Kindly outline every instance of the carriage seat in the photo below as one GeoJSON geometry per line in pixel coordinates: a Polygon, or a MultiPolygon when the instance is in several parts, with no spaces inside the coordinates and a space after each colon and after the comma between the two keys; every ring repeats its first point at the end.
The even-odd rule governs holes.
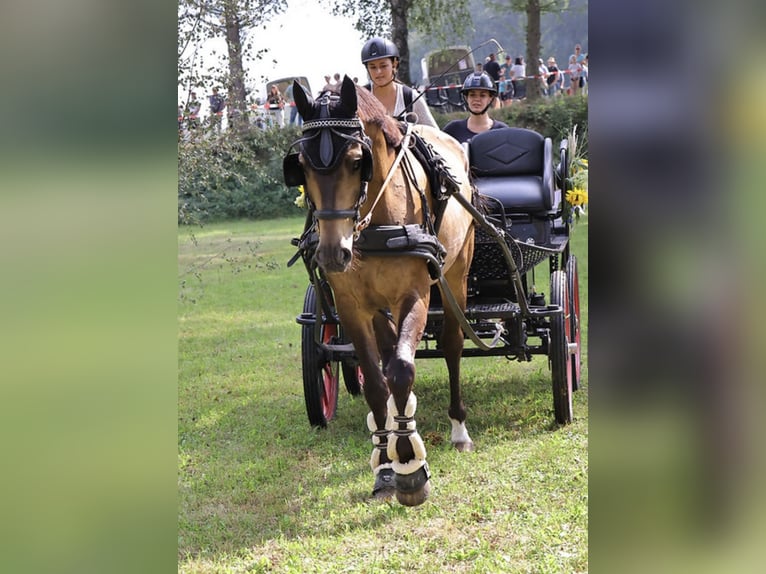
{"type": "Polygon", "coordinates": [[[502,203],[506,212],[538,213],[553,210],[555,189],[551,140],[532,130],[520,128],[500,128],[486,131],[478,134],[471,139],[468,145],[468,156],[475,184],[480,194],[495,198],[502,203]]]}

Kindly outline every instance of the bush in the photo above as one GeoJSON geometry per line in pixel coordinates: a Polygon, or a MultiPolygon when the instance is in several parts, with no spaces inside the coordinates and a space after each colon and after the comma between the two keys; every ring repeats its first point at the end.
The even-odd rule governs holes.
{"type": "Polygon", "coordinates": [[[178,222],[184,224],[192,224],[236,218],[267,219],[298,214],[301,210],[293,204],[297,191],[286,187],[282,175],[282,160],[290,144],[301,136],[298,127],[290,126],[285,128],[264,130],[253,127],[240,134],[226,132],[220,137],[200,137],[188,142],[179,142],[178,155],[178,222]]]}

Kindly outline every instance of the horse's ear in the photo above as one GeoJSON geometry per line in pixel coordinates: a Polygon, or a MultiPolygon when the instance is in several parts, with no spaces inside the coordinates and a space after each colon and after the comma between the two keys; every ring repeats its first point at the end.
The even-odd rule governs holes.
{"type": "Polygon", "coordinates": [[[313,109],[313,99],[310,94],[307,93],[302,85],[296,80],[294,80],[293,87],[293,97],[299,114],[305,119],[309,119],[310,116],[309,112],[313,109]]]}
{"type": "Polygon", "coordinates": [[[353,117],[357,111],[357,99],[356,86],[352,79],[345,75],[344,76],[340,92],[341,97],[340,102],[343,109],[346,113],[348,117],[353,117]]]}

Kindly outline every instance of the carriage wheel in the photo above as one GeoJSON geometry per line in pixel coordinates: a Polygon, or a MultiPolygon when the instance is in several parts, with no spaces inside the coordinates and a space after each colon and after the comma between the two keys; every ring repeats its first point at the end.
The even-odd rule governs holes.
{"type": "Polygon", "coordinates": [[[579,279],[577,261],[575,255],[570,255],[566,264],[566,269],[568,285],[568,292],[570,303],[570,342],[576,345],[576,349],[572,354],[572,387],[573,391],[578,390],[580,385],[581,367],[581,340],[580,317],[579,286],[579,279]]]}
{"type": "MultiPolygon", "coordinates": [[[[340,363],[336,361],[328,361],[321,350],[315,342],[315,329],[318,325],[303,325],[302,330],[302,362],[304,394],[308,418],[312,426],[326,427],[329,420],[335,417],[337,406],[339,383],[339,371],[340,363]]],[[[338,335],[338,325],[321,322],[321,315],[315,318],[320,329],[320,340],[324,343],[334,342],[338,335]]],[[[312,314],[316,313],[316,294],[312,283],[308,288],[305,295],[303,312],[312,314]]]]}
{"type": "Polygon", "coordinates": [[[554,401],[554,409],[556,421],[560,424],[566,424],[572,421],[572,356],[569,351],[568,345],[571,330],[570,311],[566,272],[559,270],[551,274],[551,305],[560,305],[564,313],[551,317],[550,325],[549,358],[552,374],[552,386],[554,401]]]}
{"type": "Polygon", "coordinates": [[[341,367],[343,377],[346,388],[350,394],[356,396],[360,394],[364,385],[364,377],[360,367],[358,365],[352,366],[342,362],[341,367]]]}

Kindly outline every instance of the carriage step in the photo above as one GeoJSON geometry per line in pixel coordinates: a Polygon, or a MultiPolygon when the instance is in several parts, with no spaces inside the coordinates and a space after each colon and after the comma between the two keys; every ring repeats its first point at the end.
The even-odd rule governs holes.
{"type": "Polygon", "coordinates": [[[509,314],[513,315],[519,313],[519,307],[517,304],[510,302],[499,302],[501,303],[496,303],[473,305],[468,306],[466,310],[466,317],[473,317],[482,318],[487,317],[496,317],[502,315],[509,314]]]}
{"type": "MultiPolygon", "coordinates": [[[[466,318],[470,320],[475,319],[502,319],[514,317],[520,314],[520,307],[515,303],[508,301],[503,302],[468,305],[465,311],[466,318]]],[[[441,319],[445,313],[442,307],[431,307],[428,312],[428,319],[441,319]]]]}

